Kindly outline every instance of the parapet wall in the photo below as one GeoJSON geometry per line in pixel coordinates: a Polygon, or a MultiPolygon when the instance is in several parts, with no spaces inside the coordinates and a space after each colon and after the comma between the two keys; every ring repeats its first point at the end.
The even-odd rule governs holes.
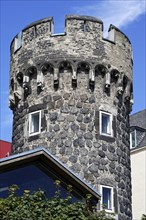
{"type": "MultiPolygon", "coordinates": [[[[22,30],[13,40],[11,46],[11,73],[10,82],[11,97],[13,96],[14,84],[19,88],[18,75],[24,78],[28,73],[30,69],[35,69],[36,79],[38,76],[43,85],[43,80],[40,76],[43,68],[50,65],[52,69],[53,76],[51,85],[58,82],[58,88],[59,86],[59,72],[60,65],[66,65],[70,66],[71,75],[70,86],[72,86],[72,81],[76,81],[79,76],[77,77],[79,69],[86,68],[88,73],[89,88],[93,90],[96,85],[96,80],[98,69],[103,69],[104,83],[104,88],[107,84],[111,84],[112,79],[116,74],[117,80],[116,87],[119,87],[116,92],[125,91],[124,97],[129,97],[132,101],[132,69],[131,46],[129,39],[118,29],[112,25],[109,27],[109,40],[103,38],[103,22],[100,20],[93,17],[85,16],[70,15],[66,16],[65,25],[65,33],[60,35],[53,34],[53,18],[50,17],[31,24],[22,30]],[[124,83],[127,83],[127,89],[124,88],[124,83]]],[[[13,106],[14,102],[9,105],[13,106]]],[[[107,85],[108,88],[111,85],[107,85]]]]}

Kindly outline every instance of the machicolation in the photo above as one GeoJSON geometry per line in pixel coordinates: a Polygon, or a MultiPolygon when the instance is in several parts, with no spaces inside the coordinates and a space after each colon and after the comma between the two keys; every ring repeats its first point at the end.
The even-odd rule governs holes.
{"type": "Polygon", "coordinates": [[[13,112],[13,152],[14,154],[39,147],[43,147],[47,149],[80,176],[99,191],[101,186],[107,185],[113,190],[114,200],[111,209],[118,214],[118,220],[131,220],[131,189],[130,166],[129,131],[129,115],[133,101],[132,70],[132,53],[131,44],[128,38],[118,29],[110,24],[108,39],[103,38],[103,21],[92,17],[84,16],[68,15],[65,21],[65,34],[53,34],[53,18],[51,17],[32,23],[21,31],[13,40],[11,44],[10,91],[10,107],[13,112]]]}

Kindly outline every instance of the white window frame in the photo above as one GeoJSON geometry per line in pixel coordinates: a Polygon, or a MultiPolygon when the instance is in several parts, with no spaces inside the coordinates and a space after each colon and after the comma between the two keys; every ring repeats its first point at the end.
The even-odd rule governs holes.
{"type": "Polygon", "coordinates": [[[132,149],[136,147],[137,145],[137,136],[136,129],[130,132],[130,149],[132,149]],[[134,132],[134,140],[135,138],[134,142],[135,140],[135,146],[132,146],[132,135],[134,132]]]}
{"type": "Polygon", "coordinates": [[[41,133],[41,111],[34,111],[36,112],[31,112],[29,115],[29,136],[37,135],[37,134],[41,133]],[[37,132],[33,132],[31,131],[32,129],[31,130],[32,123],[32,119],[33,115],[37,114],[38,112],[39,116],[39,130],[37,132]]]}
{"type": "Polygon", "coordinates": [[[114,211],[114,194],[113,187],[108,186],[104,185],[100,185],[101,200],[100,207],[101,211],[103,208],[103,204],[104,206],[103,201],[103,196],[102,191],[103,193],[103,188],[106,188],[111,190],[111,209],[106,209],[106,208],[105,206],[105,211],[109,213],[113,213],[114,211]]]}
{"type": "Polygon", "coordinates": [[[111,113],[103,112],[105,111],[100,111],[99,122],[100,134],[103,135],[113,137],[113,132],[112,125],[113,117],[111,113]],[[109,128],[109,132],[107,133],[102,132],[102,115],[105,115],[109,116],[109,123],[108,128],[109,126],[108,130],[109,128]]]}

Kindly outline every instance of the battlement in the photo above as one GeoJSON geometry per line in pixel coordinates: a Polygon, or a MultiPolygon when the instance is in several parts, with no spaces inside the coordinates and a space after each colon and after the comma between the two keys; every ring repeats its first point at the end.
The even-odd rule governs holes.
{"type": "MultiPolygon", "coordinates": [[[[106,39],[103,38],[103,32],[104,26],[103,22],[99,19],[94,17],[89,16],[73,15],[67,15],[65,19],[65,32],[64,32],[63,36],[72,37],[78,36],[81,40],[85,37],[88,40],[97,41],[98,39],[108,41],[108,43],[124,44],[125,46],[127,43],[127,47],[131,47],[131,45],[130,41],[126,35],[113,25],[110,25],[109,30],[109,37],[106,39]]],[[[63,35],[58,34],[54,34],[54,22],[53,17],[47,17],[47,18],[36,21],[25,27],[20,33],[16,35],[12,41],[11,46],[11,52],[14,53],[20,48],[26,45],[27,44],[31,44],[31,42],[35,40],[35,41],[40,40],[40,37],[47,38],[47,39],[52,38],[58,36],[58,37],[63,35]]]]}
{"type": "Polygon", "coordinates": [[[36,91],[40,90],[40,92],[46,88],[45,82],[50,78],[48,82],[52,87],[52,92],[60,89],[63,85],[65,89],[67,84],[70,88],[66,90],[78,89],[81,87],[86,88],[86,91],[94,92],[98,87],[98,83],[102,85],[102,92],[116,97],[121,95],[124,102],[132,100],[132,67],[131,44],[127,36],[114,26],[110,24],[109,33],[109,39],[103,39],[103,22],[96,18],[88,16],[71,15],[67,15],[65,19],[65,34],[53,34],[53,28],[54,24],[53,17],[49,17],[32,23],[24,28],[13,40],[11,46],[11,72],[10,95],[10,107],[13,108],[25,97],[29,95],[31,90],[33,90],[36,86],[36,91]],[[68,79],[62,77],[62,72],[67,75],[68,79]],[[34,85],[30,84],[34,76],[34,85]],[[98,76],[98,75],[102,76],[102,80],[98,76]]]}
{"type": "Polygon", "coordinates": [[[113,25],[111,24],[108,31],[109,33],[109,39],[113,41],[116,41],[117,43],[118,40],[114,38],[118,36],[116,35],[120,35],[121,38],[125,37],[129,43],[130,45],[131,43],[128,37],[119,29],[113,25]],[[117,34],[115,34],[116,31],[117,34]]]}

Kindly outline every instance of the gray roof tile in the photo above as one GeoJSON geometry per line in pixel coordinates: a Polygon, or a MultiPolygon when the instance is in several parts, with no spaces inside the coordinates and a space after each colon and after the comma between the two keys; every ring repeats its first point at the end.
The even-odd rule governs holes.
{"type": "Polygon", "coordinates": [[[130,116],[130,127],[135,126],[145,129],[146,129],[146,109],[143,110],[138,112],[130,116]]]}

